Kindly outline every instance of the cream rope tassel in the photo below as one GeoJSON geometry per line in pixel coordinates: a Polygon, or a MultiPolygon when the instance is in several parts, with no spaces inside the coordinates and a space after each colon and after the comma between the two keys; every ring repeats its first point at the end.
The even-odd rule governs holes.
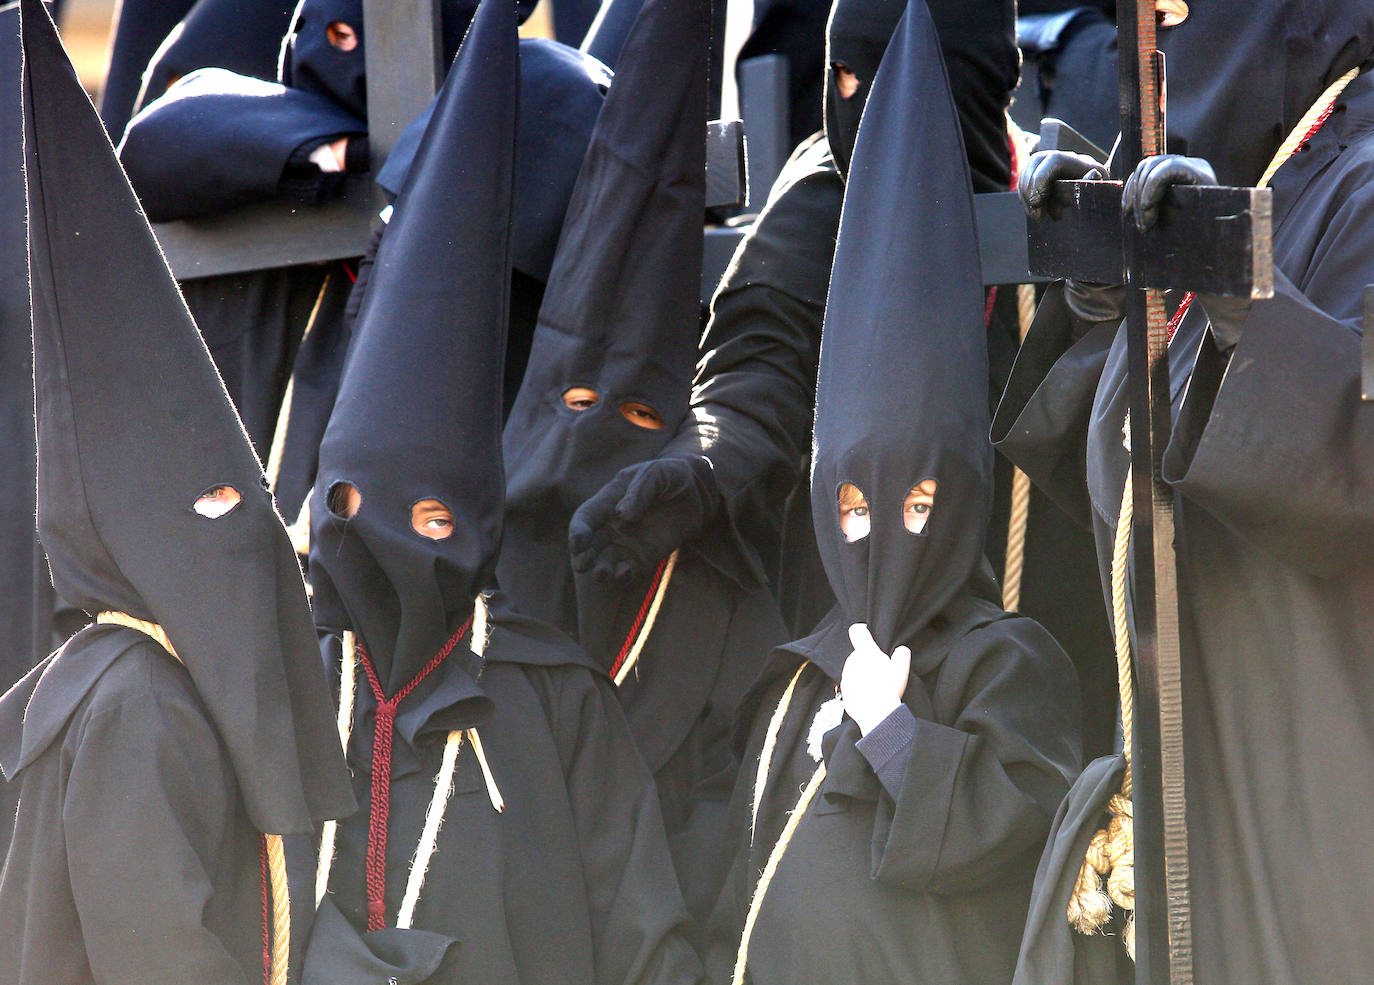
{"type": "Polygon", "coordinates": [[[768,859],[755,890],[743,928],[731,985],[742,985],[748,961],[748,951],[753,930],[765,896],[783,856],[802,818],[808,809],[826,776],[826,765],[822,762],[816,769],[801,795],[768,859]]]}
{"type": "Polygon", "coordinates": [[[479,763],[483,776],[489,798],[493,808],[498,813],[504,813],[504,800],[494,778],[483,748],[477,729],[470,729],[467,733],[470,739],[474,753],[479,763]]]}
{"type": "MultiPolygon", "coordinates": [[[[336,724],[345,758],[351,736],[352,714],[356,698],[357,657],[356,652],[356,635],[351,631],[344,631],[342,638],[342,652],[339,708],[336,724]]],[[[317,908],[327,892],[329,877],[336,846],[337,826],[336,820],[326,820],[322,826],[320,851],[317,866],[315,892],[315,901],[317,908]]]]}
{"type": "Polygon", "coordinates": [[[614,683],[618,686],[622,684],[638,661],[641,652],[648,640],[678,559],[679,551],[675,549],[668,559],[643,626],[633,646],[614,678],[614,683]]]}
{"type": "MultiPolygon", "coordinates": [[[[1031,484],[1028,476],[1019,468],[1014,468],[1010,504],[1010,511],[1006,544],[1003,584],[1002,607],[1009,612],[1019,611],[1031,484]]],[[[1018,323],[1020,340],[1024,342],[1036,311],[1034,285],[1022,284],[1017,286],[1018,323]]]]}
{"type": "Polygon", "coordinates": [[[288,876],[282,836],[278,834],[265,834],[272,903],[272,924],[271,957],[269,979],[270,985],[287,985],[289,965],[291,926],[291,918],[288,876]]]}
{"type": "Polygon", "coordinates": [[[798,681],[807,664],[802,662],[789,682],[771,718],[767,728],[756,774],[752,807],[750,835],[750,844],[753,844],[757,816],[769,773],[778,735],[798,681]]]}

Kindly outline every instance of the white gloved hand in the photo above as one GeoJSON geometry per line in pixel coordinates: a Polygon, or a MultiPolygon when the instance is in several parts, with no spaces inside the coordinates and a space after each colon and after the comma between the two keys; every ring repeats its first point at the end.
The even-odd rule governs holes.
{"type": "Polygon", "coordinates": [[[845,710],[855,721],[865,736],[900,705],[909,679],[911,654],[907,646],[898,646],[890,656],[877,646],[866,624],[858,623],[850,627],[849,636],[854,649],[846,660],[840,682],[845,710]]]}

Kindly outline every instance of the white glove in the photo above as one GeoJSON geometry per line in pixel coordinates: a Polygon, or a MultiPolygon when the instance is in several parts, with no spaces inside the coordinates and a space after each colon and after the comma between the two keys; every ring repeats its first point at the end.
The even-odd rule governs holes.
{"type": "Polygon", "coordinates": [[[854,649],[846,660],[840,682],[845,710],[855,721],[865,736],[900,705],[909,679],[911,654],[907,646],[898,646],[890,656],[877,646],[866,624],[858,623],[850,627],[849,636],[854,649]]]}

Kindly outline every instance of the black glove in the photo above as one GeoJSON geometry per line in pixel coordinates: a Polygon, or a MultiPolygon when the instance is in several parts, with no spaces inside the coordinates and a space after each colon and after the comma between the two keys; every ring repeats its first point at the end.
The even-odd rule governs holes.
{"type": "Polygon", "coordinates": [[[1107,166],[1085,155],[1056,150],[1039,152],[1032,155],[1019,177],[1017,190],[1028,214],[1037,219],[1044,218],[1046,208],[1050,201],[1054,183],[1060,180],[1101,180],[1107,175],[1107,166]]]}
{"type": "Polygon", "coordinates": [[[1206,160],[1178,155],[1156,155],[1144,159],[1126,181],[1123,191],[1123,210],[1128,218],[1133,217],[1138,228],[1143,232],[1153,226],[1158,219],[1159,207],[1168,188],[1174,185],[1216,185],[1217,181],[1211,165],[1206,160]]]}
{"type": "MultiPolygon", "coordinates": [[[[1107,166],[1085,155],[1061,151],[1047,151],[1033,154],[1018,181],[1018,192],[1027,211],[1032,217],[1043,218],[1050,201],[1054,183],[1060,180],[1102,180],[1107,173],[1107,166]]],[[[1124,317],[1125,288],[1120,285],[1108,285],[1069,280],[1065,282],[1065,301],[1072,314],[1085,323],[1118,322],[1124,317]]]]}
{"type": "Polygon", "coordinates": [[[658,562],[701,533],[708,519],[720,510],[720,496],[709,461],[696,455],[690,458],[661,458],[639,463],[623,469],[577,510],[570,524],[569,542],[573,568],[578,574],[592,573],[596,578],[620,581],[647,574],[658,562]]]}

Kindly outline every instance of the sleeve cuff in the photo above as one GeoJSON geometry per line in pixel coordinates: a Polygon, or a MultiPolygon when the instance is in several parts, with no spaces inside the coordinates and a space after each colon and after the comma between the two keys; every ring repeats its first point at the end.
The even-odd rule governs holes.
{"type": "Polygon", "coordinates": [[[856,742],[856,747],[869,763],[884,788],[894,800],[898,797],[903,783],[908,750],[914,738],[916,727],[916,721],[910,709],[904,705],[900,705],[866,735],[856,742]]]}

